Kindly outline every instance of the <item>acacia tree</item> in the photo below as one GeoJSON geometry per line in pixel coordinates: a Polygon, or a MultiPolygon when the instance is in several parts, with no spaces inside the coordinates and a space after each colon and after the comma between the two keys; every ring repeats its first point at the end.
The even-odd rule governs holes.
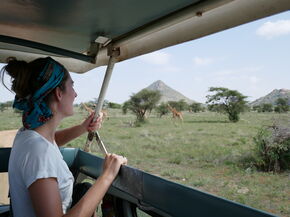
{"type": "Polygon", "coordinates": [[[189,105],[190,110],[195,113],[199,112],[204,111],[204,106],[203,108],[201,103],[193,102],[193,103],[189,105]]]}
{"type": "Polygon", "coordinates": [[[5,109],[5,105],[2,103],[0,103],[0,110],[2,113],[5,109]]]}
{"type": "Polygon", "coordinates": [[[112,102],[108,102],[108,108],[116,109],[120,109],[121,107],[121,105],[117,103],[112,102]]]}
{"type": "Polygon", "coordinates": [[[247,106],[246,105],[247,101],[244,99],[248,98],[235,90],[231,90],[227,88],[219,87],[210,87],[209,92],[213,92],[213,95],[207,95],[207,102],[208,106],[211,111],[215,111],[225,113],[228,115],[230,121],[233,122],[237,122],[239,119],[239,114],[245,110],[247,106]]]}
{"type": "Polygon", "coordinates": [[[289,110],[288,102],[287,98],[278,98],[276,101],[276,103],[275,112],[282,113],[288,112],[289,110]]]}
{"type": "Polygon", "coordinates": [[[168,104],[172,107],[179,111],[183,111],[188,109],[188,105],[185,101],[185,100],[182,99],[178,101],[168,101],[168,104]]]}
{"type": "Polygon", "coordinates": [[[146,111],[147,112],[151,112],[153,108],[155,108],[157,104],[161,97],[160,92],[158,91],[153,91],[145,89],[143,89],[143,90],[131,96],[129,101],[126,102],[126,108],[130,110],[136,115],[137,121],[138,122],[144,122],[145,120],[146,111]]]}
{"type": "Polygon", "coordinates": [[[130,103],[131,102],[128,101],[124,102],[122,106],[122,110],[123,114],[127,114],[130,103]]]}
{"type": "Polygon", "coordinates": [[[262,104],[257,107],[257,111],[260,112],[272,112],[273,110],[273,105],[269,103],[265,103],[263,104],[262,104]]]}
{"type": "Polygon", "coordinates": [[[164,103],[164,102],[162,103],[158,106],[156,107],[156,111],[159,115],[159,118],[163,117],[162,116],[167,114],[168,112],[169,114],[168,103],[164,103]]]}

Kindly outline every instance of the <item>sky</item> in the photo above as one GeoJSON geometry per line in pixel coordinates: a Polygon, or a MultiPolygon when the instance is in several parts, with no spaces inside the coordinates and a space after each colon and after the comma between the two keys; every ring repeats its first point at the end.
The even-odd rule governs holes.
{"type": "MultiPolygon", "coordinates": [[[[203,103],[205,103],[209,87],[224,87],[238,91],[247,97],[249,102],[266,95],[275,89],[279,89],[283,88],[290,89],[290,11],[262,19],[211,35],[189,42],[167,48],[148,54],[118,63],[115,66],[107,92],[106,99],[111,102],[122,103],[130,98],[130,96],[158,80],[162,80],[167,85],[191,99],[203,103]]],[[[98,98],[106,67],[100,67],[83,74],[71,74],[75,84],[75,89],[78,95],[75,101],[76,103],[85,102],[98,98]]],[[[7,90],[0,83],[0,102],[5,102],[14,99],[14,95],[7,90]]],[[[6,76],[6,82],[9,86],[8,76],[6,76]]]]}

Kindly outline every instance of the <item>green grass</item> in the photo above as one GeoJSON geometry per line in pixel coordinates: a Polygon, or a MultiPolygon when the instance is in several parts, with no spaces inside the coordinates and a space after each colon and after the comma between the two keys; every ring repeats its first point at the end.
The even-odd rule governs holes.
{"type": "MultiPolygon", "coordinates": [[[[135,119],[131,114],[124,115],[118,110],[109,110],[110,119],[105,121],[102,128],[99,132],[101,137],[109,152],[113,152],[128,157],[129,165],[176,182],[238,202],[282,216],[290,216],[289,196],[290,192],[289,171],[280,174],[276,174],[259,172],[249,166],[254,147],[253,138],[261,126],[272,123],[274,119],[289,120],[290,114],[260,113],[248,113],[242,114],[239,123],[230,123],[225,115],[213,113],[184,113],[184,123],[172,121],[170,115],[160,119],[153,113],[145,125],[138,127],[131,126],[135,119]]],[[[20,118],[8,111],[0,113],[0,130],[14,129],[20,126],[20,118]]],[[[87,114],[77,110],[75,116],[68,118],[62,123],[61,127],[67,127],[81,122],[87,114]]],[[[86,140],[86,134],[67,145],[74,147],[83,147],[86,140]]],[[[95,151],[98,156],[102,155],[96,146],[95,151]]]]}
{"type": "Polygon", "coordinates": [[[13,112],[13,110],[11,109],[7,109],[2,112],[0,112],[0,131],[7,130],[16,129],[22,126],[22,118],[21,114],[13,112]]]}

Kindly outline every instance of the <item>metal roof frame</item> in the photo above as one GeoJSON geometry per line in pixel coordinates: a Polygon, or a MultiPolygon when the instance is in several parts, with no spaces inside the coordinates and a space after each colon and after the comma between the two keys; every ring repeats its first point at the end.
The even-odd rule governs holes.
{"type": "MultiPolygon", "coordinates": [[[[290,9],[290,0],[258,0],[254,1],[250,0],[203,0],[201,1],[195,1],[191,4],[170,13],[155,20],[151,20],[145,24],[111,39],[110,46],[120,51],[120,55],[116,57],[116,62],[118,62],[171,46],[195,39],[246,23],[261,18],[282,12],[290,9]]],[[[89,48],[84,54],[54,46],[50,47],[45,46],[41,47],[39,43],[31,49],[24,48],[20,44],[9,47],[0,42],[0,62],[5,62],[7,57],[12,56],[29,61],[35,58],[49,55],[59,61],[67,67],[69,71],[83,73],[100,66],[107,65],[109,59],[107,46],[100,46],[99,52],[92,52],[96,57],[88,55],[92,46],[92,41],[85,46],[89,48]],[[41,52],[36,50],[41,49],[41,52]]],[[[12,29],[11,34],[6,36],[14,37],[12,29]]],[[[33,27],[27,31],[35,31],[33,27]]],[[[55,31],[60,31],[56,26],[55,31]]],[[[98,34],[107,37],[107,35],[98,34]]]]}

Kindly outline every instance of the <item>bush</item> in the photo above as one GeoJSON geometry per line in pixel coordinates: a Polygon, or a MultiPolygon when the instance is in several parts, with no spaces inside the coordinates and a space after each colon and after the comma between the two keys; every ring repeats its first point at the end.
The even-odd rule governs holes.
{"type": "Polygon", "coordinates": [[[290,168],[290,128],[283,126],[280,124],[272,124],[274,125],[262,128],[254,138],[254,142],[256,145],[256,160],[255,164],[257,168],[263,171],[269,172],[271,171],[276,172],[280,172],[290,168]]]}
{"type": "Polygon", "coordinates": [[[252,111],[257,111],[261,110],[260,107],[260,105],[256,105],[252,107],[252,111]]]}
{"type": "Polygon", "coordinates": [[[207,100],[207,104],[210,111],[215,111],[227,114],[230,121],[233,122],[238,122],[240,113],[245,111],[249,107],[246,105],[247,101],[245,99],[248,97],[243,95],[242,94],[235,90],[231,90],[226,88],[220,87],[210,87],[209,92],[213,93],[212,95],[208,95],[206,96],[207,100]]]}
{"type": "Polygon", "coordinates": [[[155,109],[158,114],[160,119],[163,115],[167,115],[165,114],[169,113],[169,111],[167,103],[161,103],[160,105],[155,108],[155,109]]]}
{"type": "Polygon", "coordinates": [[[168,104],[172,107],[176,109],[178,111],[184,111],[188,109],[188,105],[185,101],[185,100],[182,99],[178,101],[168,101],[168,104]]]}
{"type": "Polygon", "coordinates": [[[200,112],[205,110],[205,108],[203,107],[201,103],[197,103],[195,102],[191,104],[190,103],[189,108],[190,110],[195,113],[200,112]]]}
{"type": "Polygon", "coordinates": [[[5,105],[2,103],[0,103],[0,110],[2,113],[5,109],[5,105]]]}
{"type": "Polygon", "coordinates": [[[139,92],[130,96],[130,100],[126,101],[123,105],[122,110],[125,115],[128,109],[132,111],[136,116],[136,122],[141,123],[145,123],[146,121],[147,115],[151,113],[151,112],[156,106],[161,97],[161,95],[159,91],[154,91],[146,89],[144,89],[139,92]]]}
{"type": "Polygon", "coordinates": [[[289,111],[289,107],[287,98],[278,98],[276,101],[276,106],[274,110],[275,110],[275,112],[281,113],[285,113],[289,111]]]}
{"type": "Polygon", "coordinates": [[[122,107],[120,104],[112,102],[109,102],[108,105],[109,108],[116,109],[121,109],[122,107]]]}
{"type": "Polygon", "coordinates": [[[273,105],[269,103],[265,103],[261,105],[261,112],[273,112],[273,105]]]}

